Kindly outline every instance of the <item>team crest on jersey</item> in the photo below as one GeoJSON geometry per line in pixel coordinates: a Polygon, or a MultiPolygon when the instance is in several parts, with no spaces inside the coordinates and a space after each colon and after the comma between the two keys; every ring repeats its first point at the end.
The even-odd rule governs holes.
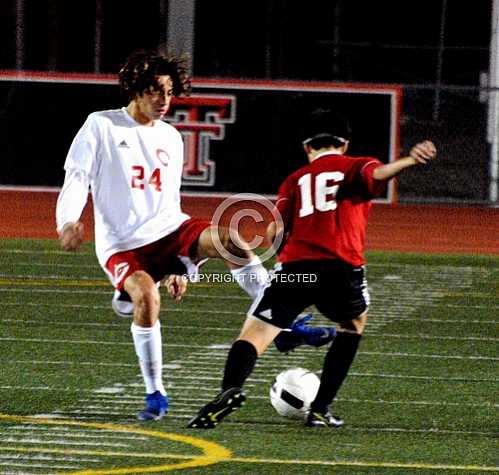
{"type": "Polygon", "coordinates": [[[169,154],[164,150],[160,149],[157,149],[156,152],[156,156],[163,166],[167,167],[169,162],[170,158],[169,154]]]}
{"type": "Polygon", "coordinates": [[[171,106],[171,117],[168,121],[182,134],[184,141],[184,163],[182,179],[182,185],[213,186],[215,183],[215,177],[216,167],[215,163],[210,157],[210,145],[212,140],[224,140],[226,124],[235,123],[235,108],[236,100],[235,96],[211,95],[202,95],[194,94],[188,97],[175,98],[171,106]]]}

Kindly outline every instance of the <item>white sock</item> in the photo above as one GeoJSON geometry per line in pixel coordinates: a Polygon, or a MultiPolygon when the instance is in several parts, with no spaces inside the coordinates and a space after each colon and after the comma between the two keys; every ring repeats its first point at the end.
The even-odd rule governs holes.
{"type": "Polygon", "coordinates": [[[146,393],[151,394],[158,390],[165,396],[166,392],[162,379],[162,340],[159,319],[153,327],[142,327],[132,323],[131,328],[135,349],[146,388],[146,393]]]}
{"type": "Polygon", "coordinates": [[[248,293],[253,300],[258,296],[260,290],[264,288],[268,281],[269,275],[264,266],[263,266],[259,257],[255,255],[249,263],[245,266],[231,270],[231,272],[241,288],[248,293]]]}

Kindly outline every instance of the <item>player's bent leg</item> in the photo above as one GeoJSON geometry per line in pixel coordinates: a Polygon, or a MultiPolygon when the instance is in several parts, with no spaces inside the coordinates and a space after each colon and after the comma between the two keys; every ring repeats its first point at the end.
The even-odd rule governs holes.
{"type": "Polygon", "coordinates": [[[308,345],[316,347],[324,346],[332,341],[336,335],[336,327],[324,327],[312,326],[306,325],[312,320],[313,316],[309,313],[296,319],[291,328],[283,330],[278,334],[274,341],[275,345],[279,352],[287,353],[302,345],[308,345]]]}
{"type": "MultiPolygon", "coordinates": [[[[121,290],[115,289],[111,303],[112,308],[116,315],[123,318],[133,318],[135,308],[131,298],[129,294],[125,290],[121,290]]],[[[159,290],[162,282],[157,282],[156,285],[159,290]]]]}
{"type": "Polygon", "coordinates": [[[310,427],[339,427],[343,425],[343,421],[339,417],[331,415],[329,408],[347,375],[351,365],[356,355],[364,328],[367,321],[367,310],[358,317],[358,318],[342,322],[339,326],[337,335],[327,353],[324,360],[320,386],[317,394],[312,404],[305,424],[310,427]]]}
{"type": "Polygon", "coordinates": [[[150,275],[143,271],[136,271],[125,280],[124,287],[131,299],[134,306],[134,324],[144,327],[152,327],[158,321],[160,306],[160,298],[159,291],[154,281],[150,275]]]}
{"type": "Polygon", "coordinates": [[[111,305],[113,310],[115,314],[123,318],[133,318],[134,312],[134,306],[132,302],[131,298],[127,292],[116,289],[113,295],[111,305]]]}
{"type": "Polygon", "coordinates": [[[345,321],[338,324],[338,332],[345,332],[354,333],[362,335],[365,329],[367,323],[368,317],[367,310],[358,317],[354,319],[345,321]]]}
{"type": "Polygon", "coordinates": [[[212,225],[203,230],[199,236],[197,246],[197,258],[220,258],[226,261],[229,267],[237,267],[248,264],[254,255],[246,242],[240,237],[238,233],[234,231],[230,232],[228,228],[220,226],[212,225]]]}
{"type": "Polygon", "coordinates": [[[246,398],[242,388],[243,384],[254,368],[257,358],[272,342],[281,329],[250,316],[246,320],[238,339],[232,345],[227,358],[222,385],[222,391],[211,401],[199,410],[198,414],[189,421],[187,428],[214,428],[221,420],[244,404],[246,398]]]}
{"type": "Polygon", "coordinates": [[[211,226],[204,230],[199,237],[197,251],[198,257],[213,257],[223,259],[240,287],[254,300],[269,281],[269,276],[259,257],[251,251],[248,244],[235,232],[223,227],[211,226]]]}
{"type": "Polygon", "coordinates": [[[263,354],[268,347],[282,330],[282,328],[276,326],[261,320],[249,314],[244,323],[237,340],[247,341],[253,345],[257,352],[257,356],[263,354]]]}
{"type": "Polygon", "coordinates": [[[131,298],[134,306],[134,320],[131,327],[135,350],[137,355],[146,390],[146,407],[137,416],[139,420],[159,420],[167,413],[169,404],[162,378],[162,368],[163,364],[161,328],[159,318],[160,301],[158,288],[152,278],[145,271],[138,271],[127,277],[124,287],[131,298]]]}

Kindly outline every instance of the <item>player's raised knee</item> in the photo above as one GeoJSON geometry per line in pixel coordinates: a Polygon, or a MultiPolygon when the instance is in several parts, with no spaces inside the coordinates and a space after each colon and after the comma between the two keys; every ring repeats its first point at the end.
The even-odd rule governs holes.
{"type": "Polygon", "coordinates": [[[219,257],[230,262],[233,256],[244,259],[250,260],[253,255],[249,247],[248,243],[241,238],[237,231],[224,227],[212,226],[203,231],[199,238],[198,245],[198,253],[199,257],[219,257]]]}

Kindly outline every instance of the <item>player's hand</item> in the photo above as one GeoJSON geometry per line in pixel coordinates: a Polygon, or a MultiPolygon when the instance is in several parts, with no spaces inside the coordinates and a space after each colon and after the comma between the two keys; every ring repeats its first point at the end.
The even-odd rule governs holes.
{"type": "Polygon", "coordinates": [[[437,153],[435,145],[431,141],[427,140],[416,144],[413,146],[409,154],[409,156],[413,158],[417,163],[421,164],[425,164],[429,161],[435,159],[437,153]]]}
{"type": "Polygon", "coordinates": [[[61,231],[59,235],[59,239],[61,247],[66,251],[76,251],[81,245],[83,241],[84,233],[84,225],[80,221],[73,223],[66,223],[61,231]]]}
{"type": "Polygon", "coordinates": [[[187,277],[182,275],[171,275],[164,281],[164,285],[167,289],[169,296],[177,302],[180,302],[187,290],[187,277]]]}

